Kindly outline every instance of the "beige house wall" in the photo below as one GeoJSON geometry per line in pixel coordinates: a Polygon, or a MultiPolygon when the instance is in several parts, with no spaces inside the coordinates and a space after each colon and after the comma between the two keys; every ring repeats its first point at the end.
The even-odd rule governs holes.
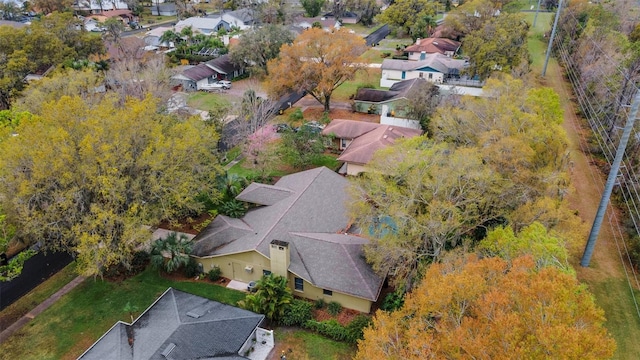
{"type": "Polygon", "coordinates": [[[220,268],[223,276],[227,278],[244,282],[257,281],[263,276],[263,270],[271,271],[270,260],[256,251],[251,251],[240,253],[210,258],[202,258],[194,257],[197,263],[202,264],[204,272],[208,272],[217,265],[220,268]],[[250,272],[248,268],[251,268],[250,272]]]}
{"type": "Polygon", "coordinates": [[[365,166],[360,164],[351,163],[347,163],[347,175],[356,176],[362,172],[365,172],[366,170],[365,166]]]}
{"type": "Polygon", "coordinates": [[[294,281],[295,275],[290,273],[289,276],[289,285],[293,291],[294,296],[300,297],[312,300],[322,299],[328,303],[334,301],[340,303],[343,307],[365,313],[370,313],[372,302],[368,300],[333,291],[332,295],[327,295],[323,294],[323,289],[315,286],[304,280],[303,281],[303,291],[295,290],[295,283],[294,281]]]}

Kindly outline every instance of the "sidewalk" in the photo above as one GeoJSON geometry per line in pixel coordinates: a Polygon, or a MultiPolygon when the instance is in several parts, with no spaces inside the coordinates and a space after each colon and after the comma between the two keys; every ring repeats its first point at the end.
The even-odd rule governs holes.
{"type": "Polygon", "coordinates": [[[86,278],[83,276],[78,276],[36,307],[13,324],[5,329],[0,334],[0,345],[25,325],[32,319],[47,309],[63,296],[83,282],[86,278]]]}

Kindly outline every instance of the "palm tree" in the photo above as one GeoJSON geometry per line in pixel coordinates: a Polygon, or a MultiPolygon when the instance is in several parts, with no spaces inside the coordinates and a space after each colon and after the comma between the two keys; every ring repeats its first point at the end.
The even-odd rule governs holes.
{"type": "Polygon", "coordinates": [[[170,273],[188,264],[190,258],[189,255],[192,249],[192,242],[186,235],[182,234],[178,237],[177,232],[172,232],[164,239],[157,239],[152,246],[151,255],[151,263],[153,268],[158,269],[162,269],[170,273]],[[169,255],[169,259],[165,261],[165,255],[169,255]]]}
{"type": "Polygon", "coordinates": [[[287,278],[271,274],[264,276],[256,283],[256,292],[247,296],[244,300],[238,303],[239,306],[251,311],[264,314],[266,318],[272,321],[278,321],[284,314],[288,306],[293,300],[293,296],[291,290],[287,284],[287,278]]]}

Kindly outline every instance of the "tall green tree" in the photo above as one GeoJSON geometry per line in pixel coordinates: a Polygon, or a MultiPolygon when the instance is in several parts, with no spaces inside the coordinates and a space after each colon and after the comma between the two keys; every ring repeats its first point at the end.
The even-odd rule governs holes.
{"type": "Polygon", "coordinates": [[[278,57],[280,52],[280,48],[285,44],[291,44],[293,40],[293,35],[287,28],[279,25],[268,24],[264,26],[252,29],[243,33],[240,37],[240,43],[231,49],[230,54],[232,61],[238,65],[249,68],[251,72],[259,75],[266,74],[267,68],[267,62],[278,57]]]}
{"type": "Polygon", "coordinates": [[[256,283],[256,293],[250,294],[243,300],[238,303],[239,306],[245,309],[265,315],[267,319],[276,322],[283,316],[287,308],[293,300],[293,296],[291,290],[288,286],[286,277],[271,274],[263,277],[256,283]]]}
{"type": "Polygon", "coordinates": [[[301,0],[301,4],[307,16],[312,18],[318,16],[320,13],[325,3],[325,0],[301,0]]]}
{"type": "Polygon", "coordinates": [[[91,107],[78,98],[63,97],[43,107],[44,116],[21,122],[15,129],[16,136],[9,136],[0,143],[0,151],[5,155],[0,160],[0,197],[9,222],[17,227],[17,237],[28,243],[40,241],[46,249],[72,251],[78,254],[78,270],[85,275],[99,275],[107,267],[118,264],[129,264],[133,253],[141,244],[149,240],[151,234],[142,226],[155,224],[162,219],[176,219],[200,213],[203,209],[196,196],[204,193],[216,199],[215,178],[220,169],[216,159],[215,145],[218,136],[199,119],[193,118],[181,121],[169,116],[157,113],[158,105],[152,97],[141,101],[132,99],[120,106],[117,98],[109,97],[91,107]]]}
{"type": "Polygon", "coordinates": [[[464,71],[473,76],[478,76],[482,79],[486,79],[492,72],[498,71],[508,72],[529,61],[526,43],[529,26],[522,15],[505,13],[491,19],[479,29],[468,34],[464,39],[462,45],[463,50],[470,58],[470,66],[464,71]]]}
{"type": "Polygon", "coordinates": [[[426,17],[434,17],[436,13],[436,3],[428,0],[397,0],[390,5],[386,10],[376,17],[377,21],[380,23],[385,23],[398,29],[404,34],[411,34],[413,29],[420,20],[426,17]]]}

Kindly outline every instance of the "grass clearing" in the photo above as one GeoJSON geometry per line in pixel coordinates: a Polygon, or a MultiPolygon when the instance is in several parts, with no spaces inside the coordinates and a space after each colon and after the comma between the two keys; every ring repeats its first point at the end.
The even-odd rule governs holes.
{"type": "Polygon", "coordinates": [[[276,346],[274,354],[279,355],[284,352],[288,360],[297,360],[301,359],[310,360],[351,360],[355,355],[357,348],[348,344],[328,339],[320,335],[303,330],[292,330],[288,328],[276,328],[275,333],[276,346]]]}
{"type": "Polygon", "coordinates": [[[335,155],[324,154],[319,156],[311,162],[314,166],[319,167],[324,166],[330,169],[335,171],[337,170],[340,163],[335,155]]]}
{"type": "Polygon", "coordinates": [[[28,293],[0,312],[0,329],[4,329],[16,321],[63,287],[76,277],[75,268],[75,262],[65,267],[46,281],[36,287],[28,293]]]}
{"type": "MultiPolygon", "coordinates": [[[[236,164],[228,170],[228,174],[236,174],[239,176],[246,178],[254,178],[260,175],[260,173],[258,170],[251,168],[245,166],[246,159],[243,158],[236,164]]],[[[267,173],[267,176],[278,177],[288,174],[288,172],[283,170],[277,169],[273,169],[267,173]]]]}
{"type": "MultiPolygon", "coordinates": [[[[588,281],[591,292],[595,295],[597,304],[605,310],[605,315],[607,319],[605,325],[607,329],[617,342],[617,349],[613,359],[631,359],[636,357],[640,352],[640,342],[637,340],[640,335],[640,320],[633,306],[633,301],[628,284],[625,279],[607,278],[599,281],[595,280],[588,281]]],[[[640,298],[640,291],[635,290],[635,294],[636,298],[640,298]]]]}
{"type": "Polygon", "coordinates": [[[352,30],[355,32],[355,33],[364,37],[372,33],[382,26],[382,24],[377,24],[370,26],[365,26],[359,23],[355,24],[344,24],[341,26],[347,29],[352,30]]]}
{"type": "Polygon", "coordinates": [[[75,359],[105,332],[118,320],[131,321],[129,314],[122,310],[128,302],[137,308],[136,317],[149,306],[170,286],[178,289],[221,302],[234,305],[245,297],[244,293],[205,282],[175,281],[161,277],[157,271],[148,269],[141,274],[120,282],[116,282],[88,279],[29,323],[9,340],[0,346],[0,359],[75,359]]]}
{"type": "Polygon", "coordinates": [[[363,71],[359,71],[356,75],[355,79],[344,83],[333,92],[331,100],[345,101],[350,100],[350,98],[356,94],[359,87],[380,88],[379,84],[381,75],[381,69],[372,68],[368,68],[363,71]]]}
{"type": "Polygon", "coordinates": [[[535,14],[536,13],[526,13],[525,18],[531,26],[529,32],[527,44],[530,57],[532,61],[531,67],[534,72],[540,73],[543,66],[545,55],[547,48],[547,39],[543,37],[546,32],[548,32],[551,26],[550,22],[553,18],[553,13],[541,13],[538,14],[535,28],[532,26],[535,14]]]}
{"type": "Polygon", "coordinates": [[[219,94],[211,93],[202,91],[198,91],[190,94],[187,100],[187,105],[192,108],[194,108],[205,111],[209,111],[221,107],[227,107],[232,104],[223,96],[219,94]]]}

